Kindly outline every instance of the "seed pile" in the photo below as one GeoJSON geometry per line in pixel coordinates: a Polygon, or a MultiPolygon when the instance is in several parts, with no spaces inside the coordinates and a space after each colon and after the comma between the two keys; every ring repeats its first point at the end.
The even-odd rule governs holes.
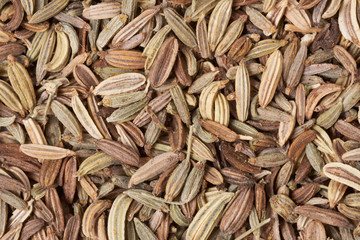
{"type": "Polygon", "coordinates": [[[261,239],[348,240],[360,238],[360,77],[357,65],[360,61],[360,6],[357,0],[112,0],[97,1],[84,0],[0,0],[0,240],[53,240],[58,239],[137,240],[204,240],[261,239]]]}

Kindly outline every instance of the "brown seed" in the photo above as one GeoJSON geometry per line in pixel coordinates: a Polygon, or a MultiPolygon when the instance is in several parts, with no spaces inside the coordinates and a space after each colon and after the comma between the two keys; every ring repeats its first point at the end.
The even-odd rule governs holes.
{"type": "Polygon", "coordinates": [[[139,69],[144,69],[145,59],[140,51],[130,50],[123,50],[111,49],[104,52],[99,52],[99,54],[100,58],[105,59],[106,62],[112,66],[124,69],[132,69],[134,70],[139,69]]]}
{"type": "Polygon", "coordinates": [[[81,222],[80,216],[77,214],[73,215],[75,216],[70,217],[68,221],[67,222],[64,232],[64,234],[63,238],[66,239],[77,239],[78,237],[79,232],[80,228],[81,222]]]}
{"type": "Polygon", "coordinates": [[[307,96],[306,103],[306,109],[305,111],[306,115],[306,119],[311,119],[313,113],[316,106],[321,99],[325,96],[334,92],[337,92],[342,90],[342,88],[340,85],[328,83],[321,86],[310,92],[311,93],[307,96]]]}
{"type": "Polygon", "coordinates": [[[290,146],[288,153],[289,158],[293,160],[294,160],[299,157],[305,148],[307,143],[311,142],[311,141],[315,140],[316,136],[316,131],[312,130],[307,130],[309,131],[306,131],[297,137],[290,146]]]}
{"type": "Polygon", "coordinates": [[[224,177],[224,180],[229,183],[231,184],[235,184],[241,186],[250,186],[254,185],[254,181],[248,174],[244,173],[239,170],[232,168],[223,168],[222,170],[221,168],[221,173],[224,177]]]}
{"type": "Polygon", "coordinates": [[[4,25],[0,27],[3,31],[13,31],[17,29],[20,25],[24,16],[24,11],[19,0],[11,0],[12,3],[14,7],[14,13],[10,21],[8,22],[4,25]]]}
{"type": "Polygon", "coordinates": [[[251,187],[247,187],[242,189],[231,203],[225,212],[220,223],[220,229],[223,233],[232,234],[239,230],[245,222],[249,215],[253,205],[254,197],[254,191],[251,187]]]}
{"type": "Polygon", "coordinates": [[[144,134],[142,132],[134,123],[130,122],[123,122],[125,123],[121,123],[121,125],[132,138],[136,144],[140,147],[143,147],[145,142],[144,134]]]}
{"type": "Polygon", "coordinates": [[[181,153],[179,154],[171,152],[167,152],[157,156],[148,161],[146,164],[139,168],[131,178],[129,184],[130,188],[133,184],[136,185],[142,182],[152,178],[165,171],[164,167],[168,168],[174,166],[177,162],[183,158],[183,154],[181,153]]]}
{"type": "Polygon", "coordinates": [[[336,130],[343,135],[350,139],[360,142],[360,129],[343,120],[338,120],[335,125],[334,124],[336,130]]]}
{"type": "Polygon", "coordinates": [[[27,240],[29,239],[44,226],[44,221],[40,219],[34,219],[25,223],[22,229],[20,237],[20,240],[27,240]]]}
{"type": "Polygon", "coordinates": [[[172,130],[169,134],[169,138],[170,144],[174,152],[179,151],[183,149],[185,145],[185,130],[180,117],[178,116],[180,115],[174,115],[172,119],[172,130]]]}
{"type": "Polygon", "coordinates": [[[300,204],[304,204],[314,196],[320,189],[317,183],[308,183],[302,187],[297,189],[291,193],[291,196],[295,203],[300,204]]]}
{"type": "Polygon", "coordinates": [[[190,86],[192,82],[192,80],[188,72],[187,65],[185,58],[182,52],[178,52],[177,58],[174,67],[174,71],[178,81],[184,86],[190,86]]]}
{"type": "Polygon", "coordinates": [[[75,80],[77,81],[77,83],[89,89],[90,89],[91,86],[95,87],[96,86],[100,83],[94,74],[88,67],[83,64],[77,64],[74,68],[73,72],[75,80]]]}
{"type": "Polygon", "coordinates": [[[178,54],[179,47],[177,39],[174,37],[168,37],[164,42],[159,50],[159,51],[153,63],[149,73],[149,77],[148,77],[150,82],[153,87],[159,87],[163,85],[168,78],[175,63],[177,54],[178,54]],[[170,48],[170,53],[169,51],[170,48]]]}
{"type": "Polygon", "coordinates": [[[295,97],[296,109],[297,107],[296,117],[298,124],[301,125],[304,123],[305,119],[305,115],[306,109],[305,111],[306,103],[305,89],[303,84],[299,84],[296,89],[295,97]]]}
{"type": "Polygon", "coordinates": [[[44,187],[50,187],[54,182],[59,172],[62,162],[62,160],[61,159],[55,160],[49,160],[45,159],[42,163],[40,174],[40,184],[44,187]]]}
{"type": "Polygon", "coordinates": [[[123,144],[122,143],[106,139],[102,139],[95,142],[96,146],[102,150],[109,155],[115,158],[120,160],[126,164],[128,164],[134,166],[138,166],[139,162],[139,155],[134,151],[123,144]]]}
{"type": "Polygon", "coordinates": [[[297,218],[296,212],[294,212],[294,208],[296,207],[295,203],[286,195],[281,194],[277,194],[272,196],[269,201],[272,209],[278,214],[286,221],[292,223],[296,222],[297,218]]]}
{"type": "Polygon", "coordinates": [[[346,206],[345,204],[341,203],[340,203],[337,208],[340,213],[341,213],[348,218],[352,220],[357,221],[360,219],[360,210],[358,208],[346,206]]]}
{"type": "Polygon", "coordinates": [[[200,125],[206,129],[208,131],[221,139],[225,141],[232,142],[236,141],[237,140],[251,140],[252,138],[253,137],[244,136],[236,134],[235,132],[223,125],[214,121],[208,120],[199,119],[199,121],[200,125]]]}
{"type": "Polygon", "coordinates": [[[25,186],[19,181],[8,176],[1,174],[0,175],[0,188],[6,190],[12,191],[16,191],[20,190],[21,191],[25,191],[25,186]]]}
{"type": "Polygon", "coordinates": [[[321,222],[317,221],[310,221],[306,226],[304,230],[305,238],[305,239],[312,240],[326,240],[327,238],[325,228],[323,224],[321,222]]]}
{"type": "Polygon", "coordinates": [[[24,51],[25,53],[26,48],[22,45],[18,43],[11,43],[4,45],[0,46],[0,61],[2,61],[6,59],[10,54],[15,57],[21,55],[24,51]]]}
{"type": "Polygon", "coordinates": [[[46,192],[45,196],[45,200],[46,204],[52,212],[54,216],[55,220],[52,224],[56,231],[57,235],[62,235],[63,231],[64,231],[65,225],[64,214],[62,204],[60,200],[59,196],[55,188],[49,188],[46,192]]]}
{"type": "Polygon", "coordinates": [[[265,184],[263,183],[257,183],[256,185],[255,183],[255,188],[254,192],[255,196],[255,206],[258,218],[261,219],[264,213],[265,213],[266,203],[266,199],[265,184]]]}
{"type": "Polygon", "coordinates": [[[64,184],[63,186],[65,199],[69,204],[72,203],[73,203],[73,199],[75,195],[76,191],[76,186],[77,180],[75,175],[77,170],[77,166],[76,159],[75,157],[71,157],[66,163],[64,173],[64,184]]]}
{"type": "Polygon", "coordinates": [[[252,165],[247,162],[248,157],[244,154],[240,152],[235,152],[235,148],[233,148],[230,144],[223,142],[222,142],[220,146],[221,151],[227,161],[234,167],[242,171],[254,174],[258,173],[262,170],[258,167],[252,165]]]}
{"type": "Polygon", "coordinates": [[[321,208],[319,207],[309,205],[305,205],[303,206],[299,206],[294,208],[294,213],[304,216],[317,221],[334,226],[348,228],[352,229],[354,228],[353,224],[349,222],[349,221],[346,217],[339,213],[333,210],[321,208]]]}

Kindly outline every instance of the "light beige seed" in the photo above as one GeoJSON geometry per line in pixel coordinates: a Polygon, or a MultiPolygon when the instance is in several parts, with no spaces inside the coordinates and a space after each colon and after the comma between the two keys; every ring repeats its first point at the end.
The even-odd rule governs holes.
{"type": "Polygon", "coordinates": [[[82,139],[82,131],[79,123],[75,117],[65,105],[56,100],[53,100],[51,104],[51,108],[53,112],[58,119],[80,142],[82,139]]]}
{"type": "Polygon", "coordinates": [[[250,104],[250,92],[251,88],[250,83],[250,78],[244,61],[242,61],[239,65],[236,72],[235,83],[235,91],[236,109],[238,120],[243,122],[247,120],[250,104]]]}
{"type": "Polygon", "coordinates": [[[96,41],[96,45],[99,50],[102,51],[105,46],[109,43],[111,39],[117,32],[119,30],[124,26],[128,18],[127,15],[121,14],[114,17],[110,20],[99,34],[96,41]]]}
{"type": "Polygon", "coordinates": [[[113,1],[115,2],[105,2],[93,5],[89,7],[84,9],[82,15],[86,18],[91,20],[98,19],[103,19],[112,18],[119,14],[120,14],[121,8],[121,4],[117,2],[113,1]]]}
{"type": "Polygon", "coordinates": [[[53,55],[51,61],[45,64],[44,68],[46,71],[53,72],[58,72],[62,70],[67,64],[70,57],[71,51],[70,43],[69,39],[67,35],[63,30],[63,29],[60,25],[56,25],[55,29],[56,31],[56,47],[53,55]]]}
{"type": "Polygon", "coordinates": [[[263,15],[260,12],[253,8],[247,6],[245,9],[246,12],[249,17],[249,20],[256,26],[261,29],[266,36],[270,36],[272,34],[277,30],[275,26],[263,15]]]}
{"type": "Polygon", "coordinates": [[[72,156],[76,153],[68,149],[53,146],[36,144],[22,144],[20,147],[20,151],[21,151],[27,155],[36,158],[43,159],[47,159],[54,160],[64,158],[68,156],[72,156]]]}
{"type": "Polygon", "coordinates": [[[120,30],[114,37],[111,44],[115,45],[118,43],[123,42],[130,39],[132,37],[139,32],[139,30],[143,28],[152,17],[160,10],[159,6],[154,8],[145,10],[145,11],[131,21],[120,30]]]}
{"type": "Polygon", "coordinates": [[[75,89],[72,94],[71,104],[74,112],[76,116],[81,124],[87,131],[91,136],[97,139],[102,139],[103,137],[94,122],[91,118],[87,110],[81,101],[75,89]]]}
{"type": "Polygon", "coordinates": [[[155,157],[150,160],[144,165],[137,170],[134,175],[132,175],[129,183],[129,187],[133,186],[131,185],[136,185],[154,177],[165,171],[168,168],[175,165],[182,158],[183,154],[181,153],[179,154],[171,152],[167,152],[169,153],[164,153],[155,157]]]}
{"type": "Polygon", "coordinates": [[[218,197],[204,205],[197,213],[192,221],[189,226],[186,235],[186,240],[190,240],[207,239],[218,222],[221,214],[224,208],[226,203],[230,201],[233,196],[233,193],[221,193],[218,197]]]}
{"type": "Polygon", "coordinates": [[[126,191],[123,193],[127,195],[131,198],[147,207],[151,209],[158,210],[160,210],[164,212],[168,212],[169,208],[167,204],[168,202],[161,198],[153,195],[149,192],[144,190],[138,189],[130,189],[126,191]]]}
{"type": "Polygon", "coordinates": [[[124,73],[109,78],[103,81],[95,87],[94,91],[92,92],[96,95],[109,95],[122,93],[129,92],[135,90],[139,88],[144,84],[146,80],[145,76],[139,73],[124,73]]]}
{"type": "Polygon", "coordinates": [[[261,80],[259,91],[259,103],[262,107],[266,107],[270,102],[274,96],[276,89],[281,77],[283,65],[283,58],[281,52],[277,50],[271,54],[266,64],[261,80]]]}
{"type": "Polygon", "coordinates": [[[0,99],[2,102],[3,103],[12,110],[19,113],[23,116],[25,115],[25,110],[20,101],[18,97],[11,86],[6,82],[2,80],[0,80],[0,99]]]}
{"type": "Polygon", "coordinates": [[[360,177],[359,179],[360,174],[359,170],[349,165],[342,163],[338,163],[333,162],[335,163],[329,163],[325,165],[323,169],[323,173],[329,178],[344,184],[358,190],[360,189],[360,177]]]}
{"type": "Polygon", "coordinates": [[[96,236],[95,229],[95,224],[98,218],[105,211],[112,206],[112,202],[108,200],[98,200],[89,205],[85,211],[82,221],[82,231],[85,236],[91,238],[96,236]]]}
{"type": "Polygon", "coordinates": [[[56,41],[56,34],[53,27],[48,30],[48,34],[45,35],[43,41],[39,42],[41,48],[39,53],[38,60],[36,64],[36,81],[38,85],[47,73],[45,69],[45,64],[49,62],[52,56],[56,41]]]}
{"type": "Polygon", "coordinates": [[[128,196],[124,194],[120,194],[114,201],[110,209],[107,226],[107,231],[109,240],[118,240],[125,239],[126,220],[126,216],[128,208],[129,208],[132,201],[132,199],[128,197],[128,196]]]}
{"type": "Polygon", "coordinates": [[[141,222],[138,218],[134,218],[134,220],[136,231],[140,239],[157,240],[159,240],[158,239],[155,234],[148,226],[141,222]]]}
{"type": "Polygon", "coordinates": [[[217,4],[212,12],[210,16],[208,27],[208,36],[209,46],[211,51],[214,52],[218,44],[221,40],[226,30],[226,28],[230,19],[232,10],[232,1],[228,0],[222,0],[217,3],[217,4]]]}

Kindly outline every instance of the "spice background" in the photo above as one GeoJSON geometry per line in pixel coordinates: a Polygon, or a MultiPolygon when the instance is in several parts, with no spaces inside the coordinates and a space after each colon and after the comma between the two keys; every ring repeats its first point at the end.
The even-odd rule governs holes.
{"type": "Polygon", "coordinates": [[[0,240],[128,240],[251,240],[360,240],[360,70],[360,0],[74,0],[0,0],[0,240]]]}

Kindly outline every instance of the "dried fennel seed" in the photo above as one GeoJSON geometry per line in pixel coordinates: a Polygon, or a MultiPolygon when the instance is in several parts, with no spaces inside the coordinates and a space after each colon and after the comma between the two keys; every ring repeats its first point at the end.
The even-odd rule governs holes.
{"type": "Polygon", "coordinates": [[[358,18],[359,0],[163,0],[81,1],[3,0],[0,6],[0,239],[157,239],[161,240],[252,239],[358,239],[360,235],[360,112],[360,72],[357,67],[360,62],[360,27],[358,18]]]}

